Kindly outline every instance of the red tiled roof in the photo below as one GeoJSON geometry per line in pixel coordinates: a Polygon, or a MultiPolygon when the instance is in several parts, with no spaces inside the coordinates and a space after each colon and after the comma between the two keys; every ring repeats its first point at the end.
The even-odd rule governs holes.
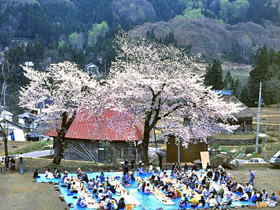
{"type": "MultiPolygon", "coordinates": [[[[137,141],[143,139],[143,125],[137,119],[135,126],[135,117],[131,114],[123,112],[119,112],[111,110],[106,110],[101,113],[93,115],[86,112],[80,113],[76,116],[65,137],[65,138],[72,139],[95,140],[100,140],[123,141],[137,141]]],[[[57,135],[56,131],[57,130],[53,129],[46,133],[47,136],[56,137],[57,135]]]]}

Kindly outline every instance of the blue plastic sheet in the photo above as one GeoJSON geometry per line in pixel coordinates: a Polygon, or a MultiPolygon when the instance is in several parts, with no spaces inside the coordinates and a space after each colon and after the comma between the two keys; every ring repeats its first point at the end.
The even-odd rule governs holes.
{"type": "MultiPolygon", "coordinates": [[[[136,210],[149,209],[158,209],[163,208],[164,210],[185,209],[195,209],[188,206],[181,208],[179,206],[180,202],[180,198],[175,199],[171,199],[177,204],[175,205],[167,206],[162,204],[155,196],[151,195],[145,194],[137,189],[137,183],[135,180],[130,187],[125,187],[131,195],[132,195],[139,201],[140,205],[138,207],[132,208],[136,210]]],[[[47,182],[58,183],[60,192],[63,196],[65,201],[68,204],[72,204],[74,207],[70,209],[77,210],[84,209],[82,210],[87,210],[90,208],[83,208],[76,205],[77,201],[78,194],[76,193],[70,193],[70,192],[67,188],[62,186],[62,184],[59,179],[47,179],[44,174],[39,174],[40,177],[36,179],[36,181],[42,183],[47,182]]],[[[233,201],[231,207],[239,207],[251,205],[255,205],[255,204],[249,201],[250,202],[240,201],[233,201]]],[[[117,177],[117,176],[121,177],[123,173],[119,172],[104,172],[105,177],[117,177]]],[[[90,173],[87,173],[89,179],[94,178],[100,175],[100,172],[94,172],[90,173]]],[[[139,177],[143,178],[148,177],[152,174],[147,173],[145,174],[136,174],[135,177],[139,177]]],[[[118,200],[121,197],[117,195],[112,196],[118,200]]],[[[70,172],[70,176],[75,177],[76,177],[76,174],[70,172]]],[[[209,208],[207,205],[203,208],[205,209],[209,208]]],[[[202,207],[198,208],[196,209],[202,209],[200,208],[202,207]]],[[[170,171],[167,173],[170,174],[170,171]]]]}

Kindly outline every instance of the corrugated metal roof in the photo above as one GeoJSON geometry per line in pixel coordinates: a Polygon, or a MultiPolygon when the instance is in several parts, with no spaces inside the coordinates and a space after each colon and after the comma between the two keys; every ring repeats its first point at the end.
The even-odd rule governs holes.
{"type": "MultiPolygon", "coordinates": [[[[122,141],[137,141],[143,139],[143,124],[139,121],[131,114],[123,112],[119,112],[111,110],[106,110],[101,113],[97,114],[89,114],[89,112],[85,112],[77,114],[65,137],[71,139],[96,140],[122,141]],[[135,126],[135,121],[137,122],[137,126],[135,126]]],[[[57,135],[55,129],[49,131],[46,135],[49,136],[56,137],[57,135]]]]}

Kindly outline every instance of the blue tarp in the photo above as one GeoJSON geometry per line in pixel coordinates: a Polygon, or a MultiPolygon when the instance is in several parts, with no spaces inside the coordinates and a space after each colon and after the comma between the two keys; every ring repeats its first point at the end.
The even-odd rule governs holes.
{"type": "MultiPolygon", "coordinates": [[[[183,208],[179,208],[180,198],[175,199],[171,199],[177,204],[175,205],[167,206],[162,204],[155,196],[145,194],[137,189],[137,183],[135,180],[130,187],[126,187],[126,188],[130,194],[131,195],[132,195],[138,200],[140,204],[138,207],[132,209],[139,210],[144,208],[145,209],[156,209],[163,208],[164,210],[183,209],[195,209],[188,206],[183,208]]],[[[61,184],[60,179],[47,179],[44,174],[39,174],[40,177],[35,180],[40,183],[45,182],[49,182],[58,183],[60,192],[64,197],[65,200],[67,204],[73,204],[74,206],[73,210],[79,210],[81,209],[86,210],[90,208],[82,208],[76,205],[77,201],[78,194],[76,193],[70,193],[70,192],[66,187],[62,187],[62,182],[61,184]]],[[[231,207],[238,207],[251,205],[255,205],[255,204],[251,202],[239,201],[233,201],[231,207]]],[[[122,176],[122,172],[106,172],[103,174],[107,177],[111,177],[122,176]]],[[[87,173],[89,179],[94,178],[98,175],[100,175],[100,172],[93,172],[91,173],[87,173]]],[[[136,174],[136,178],[138,176],[142,177],[141,178],[150,176],[150,174],[142,175],[144,174],[140,175],[136,174]]],[[[112,196],[118,200],[121,197],[117,195],[112,196]]],[[[69,175],[76,178],[76,174],[72,173],[69,175]]],[[[209,208],[205,205],[205,209],[209,208]]],[[[200,209],[202,208],[198,208],[196,209],[200,209]]]]}

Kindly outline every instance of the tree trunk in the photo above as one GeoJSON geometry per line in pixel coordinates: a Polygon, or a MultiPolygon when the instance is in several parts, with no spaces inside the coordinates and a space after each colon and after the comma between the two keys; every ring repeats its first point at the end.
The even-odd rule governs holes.
{"type": "MultiPolygon", "coordinates": [[[[4,150],[5,156],[5,160],[7,159],[8,155],[8,140],[5,130],[2,126],[0,123],[0,126],[2,139],[4,143],[4,150]]],[[[6,160],[5,162],[5,165],[8,169],[8,164],[6,160]]]]}
{"type": "Polygon", "coordinates": [[[61,116],[61,125],[60,129],[57,129],[57,138],[54,139],[54,150],[53,163],[57,165],[60,165],[63,154],[64,144],[63,146],[65,136],[71,125],[74,120],[74,119],[76,115],[76,111],[68,120],[68,115],[65,111],[61,116]]]}
{"type": "Polygon", "coordinates": [[[143,160],[144,163],[147,164],[149,163],[149,153],[148,151],[149,147],[150,131],[148,128],[147,129],[145,125],[144,130],[144,135],[142,144],[143,160]]]}
{"type": "Polygon", "coordinates": [[[57,137],[59,138],[54,139],[54,152],[53,163],[57,165],[60,165],[63,154],[63,148],[62,139],[61,137],[57,137]]]}

